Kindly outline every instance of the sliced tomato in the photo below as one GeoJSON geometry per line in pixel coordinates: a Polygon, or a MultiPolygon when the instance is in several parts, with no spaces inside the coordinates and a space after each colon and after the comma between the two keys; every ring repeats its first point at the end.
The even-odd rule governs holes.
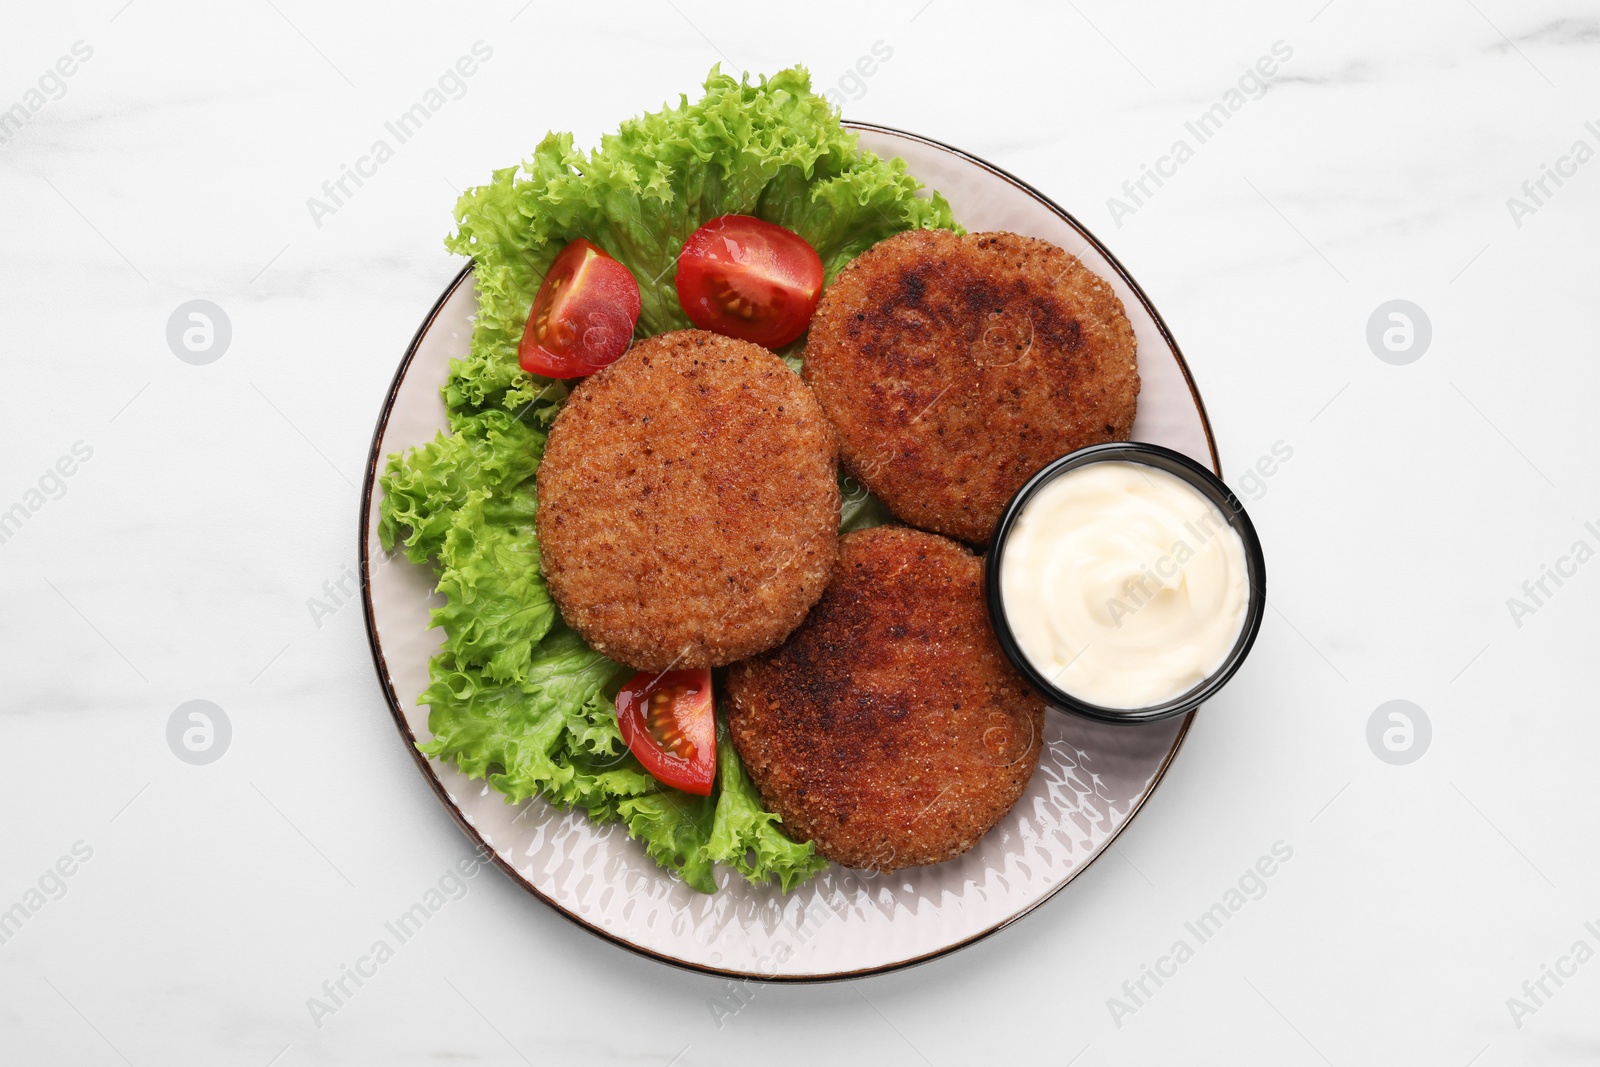
{"type": "Polygon", "coordinates": [[[679,300],[687,317],[698,327],[774,348],[795,340],[807,327],[823,289],[823,265],[817,252],[799,235],[783,227],[748,215],[724,215],[702,225],[686,242],[678,261],[676,284],[679,300]]]}
{"type": "Polygon", "coordinates": [[[623,739],[648,772],[664,784],[691,794],[710,796],[716,770],[716,746],[711,674],[709,669],[638,673],[623,687],[616,698],[617,718],[623,739]]]}
{"type": "Polygon", "coordinates": [[[518,350],[520,365],[528,372],[546,377],[567,378],[586,376],[618,359],[628,348],[641,308],[640,289],[629,269],[586,239],[578,238],[566,246],[553,262],[536,296],[518,350]]]}

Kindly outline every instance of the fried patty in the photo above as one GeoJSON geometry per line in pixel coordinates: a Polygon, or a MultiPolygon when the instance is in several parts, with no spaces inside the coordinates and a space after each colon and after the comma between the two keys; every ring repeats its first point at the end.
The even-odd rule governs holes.
{"type": "Polygon", "coordinates": [[[780,814],[786,835],[815,842],[818,853],[847,866],[888,870],[939,862],[967,852],[1019,800],[1037,764],[1041,748],[1044,706],[1007,662],[990,628],[984,605],[981,560],[953,540],[901,527],[879,527],[845,535],[827,592],[793,636],[775,652],[731,667],[725,684],[731,737],[766,806],[780,814]]]}
{"type": "Polygon", "coordinates": [[[913,230],[885,239],[850,263],[826,290],[809,328],[803,373],[839,434],[844,465],[902,521],[976,544],[987,543],[1003,507],[1021,485],[1048,462],[1082,446],[1129,437],[1139,388],[1134,331],[1110,285],[1049,241],[1007,233],[956,234],[941,230],[913,230]]]}
{"type": "Polygon", "coordinates": [[[537,527],[545,579],[562,616],[596,650],[643,671],[720,666],[771,648],[797,627],[825,588],[836,555],[840,505],[836,438],[813,395],[786,363],[758,345],[702,331],[680,331],[647,339],[578,386],[554,422],[537,476],[537,527]]]}

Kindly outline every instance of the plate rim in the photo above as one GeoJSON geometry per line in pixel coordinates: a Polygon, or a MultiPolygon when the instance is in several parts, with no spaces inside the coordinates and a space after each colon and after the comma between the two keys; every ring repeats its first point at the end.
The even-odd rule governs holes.
{"type": "MultiPolygon", "coordinates": [[[[379,687],[406,748],[434,794],[477,850],[519,886],[578,928],[642,957],[707,976],[787,984],[818,984],[891,973],[932,961],[991,937],[1044,905],[1098,861],[1131,824],[1157,790],[1185,742],[1197,712],[1189,712],[1147,788],[1123,822],[1088,860],[1037,900],[999,922],[968,937],[924,954],[886,964],[824,974],[782,975],[721,968],[685,960],[629,940],[582,918],[536,887],[494,849],[456,804],[418,746],[391,679],[373,611],[368,535],[379,464],[384,460],[380,448],[398,393],[424,336],[458,288],[472,275],[474,265],[470,260],[451,280],[418,326],[389,384],[370,442],[362,484],[357,535],[363,621],[379,687]]],[[[1176,360],[1201,421],[1213,469],[1221,478],[1221,467],[1210,419],[1190,368],[1168,326],[1142,288],[1104,244],[1072,214],[1030,184],[986,160],[938,140],[888,126],[845,120],[845,128],[906,138],[946,151],[1004,180],[1055,213],[1085,237],[1138,298],[1176,360]]]]}

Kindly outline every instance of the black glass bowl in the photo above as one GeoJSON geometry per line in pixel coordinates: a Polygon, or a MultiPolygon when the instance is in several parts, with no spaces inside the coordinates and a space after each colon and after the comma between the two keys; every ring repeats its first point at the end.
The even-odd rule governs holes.
{"type": "Polygon", "coordinates": [[[1160,446],[1133,442],[1115,442],[1086,447],[1053,461],[1027,481],[1010,500],[998,521],[986,561],[986,600],[992,626],[1001,648],[1021,675],[1053,707],[1106,723],[1145,723],[1192,712],[1221,689],[1244,662],[1257,636],[1266,604],[1266,578],[1264,557],[1256,531],[1244,508],[1226,484],[1205,467],[1181,453],[1160,446]],[[1029,659],[1017,642],[1005,612],[1000,581],[1001,562],[1007,538],[1026,505],[1041,488],[1065,472],[1096,463],[1113,461],[1140,463],[1167,472],[1189,484],[1218,508],[1243,543],[1249,590],[1245,622],[1231,651],[1213,673],[1186,693],[1156,705],[1125,709],[1104,707],[1087,702],[1055,686],[1029,659]]]}

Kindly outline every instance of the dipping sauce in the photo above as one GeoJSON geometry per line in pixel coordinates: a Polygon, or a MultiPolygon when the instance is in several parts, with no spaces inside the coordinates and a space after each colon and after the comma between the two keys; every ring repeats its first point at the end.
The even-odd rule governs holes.
{"type": "Polygon", "coordinates": [[[1087,703],[1114,709],[1146,708],[1177,698],[1212,676],[1233,649],[1246,622],[1249,605],[1248,571],[1243,543],[1220,510],[1185,480],[1149,465],[1121,460],[1090,463],[1061,473],[1040,488],[1024,505],[1001,548],[1000,585],[1006,620],[1026,659],[1058,688],[1087,703]]]}

